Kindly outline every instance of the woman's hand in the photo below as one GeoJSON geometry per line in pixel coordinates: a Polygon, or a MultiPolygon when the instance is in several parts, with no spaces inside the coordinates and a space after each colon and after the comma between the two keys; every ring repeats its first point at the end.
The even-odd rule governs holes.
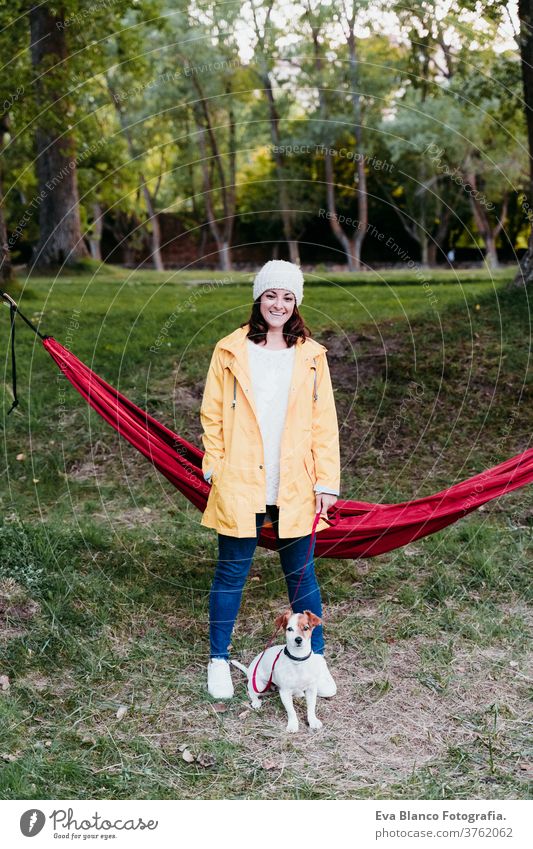
{"type": "Polygon", "coordinates": [[[316,493],[316,502],[315,513],[319,512],[327,518],[327,510],[335,504],[338,499],[337,496],[331,494],[325,493],[316,493]]]}

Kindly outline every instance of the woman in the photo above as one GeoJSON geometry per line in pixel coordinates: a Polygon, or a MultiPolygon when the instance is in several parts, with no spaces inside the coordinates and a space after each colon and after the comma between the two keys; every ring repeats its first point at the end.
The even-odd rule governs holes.
{"type": "MultiPolygon", "coordinates": [[[[210,661],[208,667],[208,692],[217,699],[233,697],[228,649],[245,582],[267,513],[275,529],[279,555],[294,613],[307,609],[321,617],[321,597],[314,570],[313,549],[295,600],[294,595],[305,562],[316,512],[327,517],[327,510],[336,502],[340,487],[340,455],[337,417],[325,347],[312,339],[297,309],[303,298],[303,276],[299,266],[279,259],[267,262],[254,278],[251,319],[216,344],[208,371],[200,413],[205,451],[202,467],[204,478],[212,484],[201,524],[218,531],[218,560],[210,594],[210,661]]],[[[325,660],[318,695],[335,696],[336,687],[325,660]]],[[[324,644],[321,625],[312,634],[312,651],[323,656],[324,644]]],[[[317,532],[329,526],[323,518],[319,518],[317,532]]]]}

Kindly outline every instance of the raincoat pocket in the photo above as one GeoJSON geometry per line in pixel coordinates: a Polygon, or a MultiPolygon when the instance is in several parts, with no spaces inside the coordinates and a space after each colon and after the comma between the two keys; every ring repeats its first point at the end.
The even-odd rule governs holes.
{"type": "Polygon", "coordinates": [[[225,460],[225,456],[217,461],[213,469],[213,472],[211,476],[211,481],[212,485],[218,485],[224,468],[225,460]]]}
{"type": "Polygon", "coordinates": [[[220,467],[218,476],[215,476],[213,487],[214,506],[217,523],[217,528],[220,533],[233,530],[235,528],[239,511],[243,509],[242,501],[235,491],[235,487],[228,475],[224,475],[222,467],[220,467]]]}

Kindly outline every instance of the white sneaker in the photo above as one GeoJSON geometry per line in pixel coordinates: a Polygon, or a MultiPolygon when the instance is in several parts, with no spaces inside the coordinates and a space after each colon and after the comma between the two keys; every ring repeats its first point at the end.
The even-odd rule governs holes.
{"type": "Polygon", "coordinates": [[[229,699],[233,697],[234,693],[234,689],[231,677],[229,662],[223,658],[212,658],[208,665],[208,691],[211,696],[218,699],[229,699]]]}
{"type": "Polygon", "coordinates": [[[327,664],[323,655],[318,655],[319,658],[320,656],[322,668],[319,676],[317,695],[323,697],[332,697],[336,695],[337,689],[336,684],[328,668],[327,664]]]}

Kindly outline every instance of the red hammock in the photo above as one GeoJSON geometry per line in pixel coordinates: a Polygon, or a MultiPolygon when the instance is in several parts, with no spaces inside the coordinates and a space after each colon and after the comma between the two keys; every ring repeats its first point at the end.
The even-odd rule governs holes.
{"type": "MultiPolygon", "coordinates": [[[[467,480],[431,496],[397,504],[377,504],[339,499],[328,512],[332,525],[316,534],[315,555],[336,558],[368,557],[392,550],[446,527],[487,502],[533,481],[533,448],[467,480]]],[[[68,380],[98,414],[139,451],[192,503],[201,510],[205,509],[210,487],[202,475],[202,451],[161,424],[107,383],[52,337],[43,337],[43,344],[68,380]]],[[[264,526],[258,544],[275,551],[277,544],[274,528],[264,526]]]]}

